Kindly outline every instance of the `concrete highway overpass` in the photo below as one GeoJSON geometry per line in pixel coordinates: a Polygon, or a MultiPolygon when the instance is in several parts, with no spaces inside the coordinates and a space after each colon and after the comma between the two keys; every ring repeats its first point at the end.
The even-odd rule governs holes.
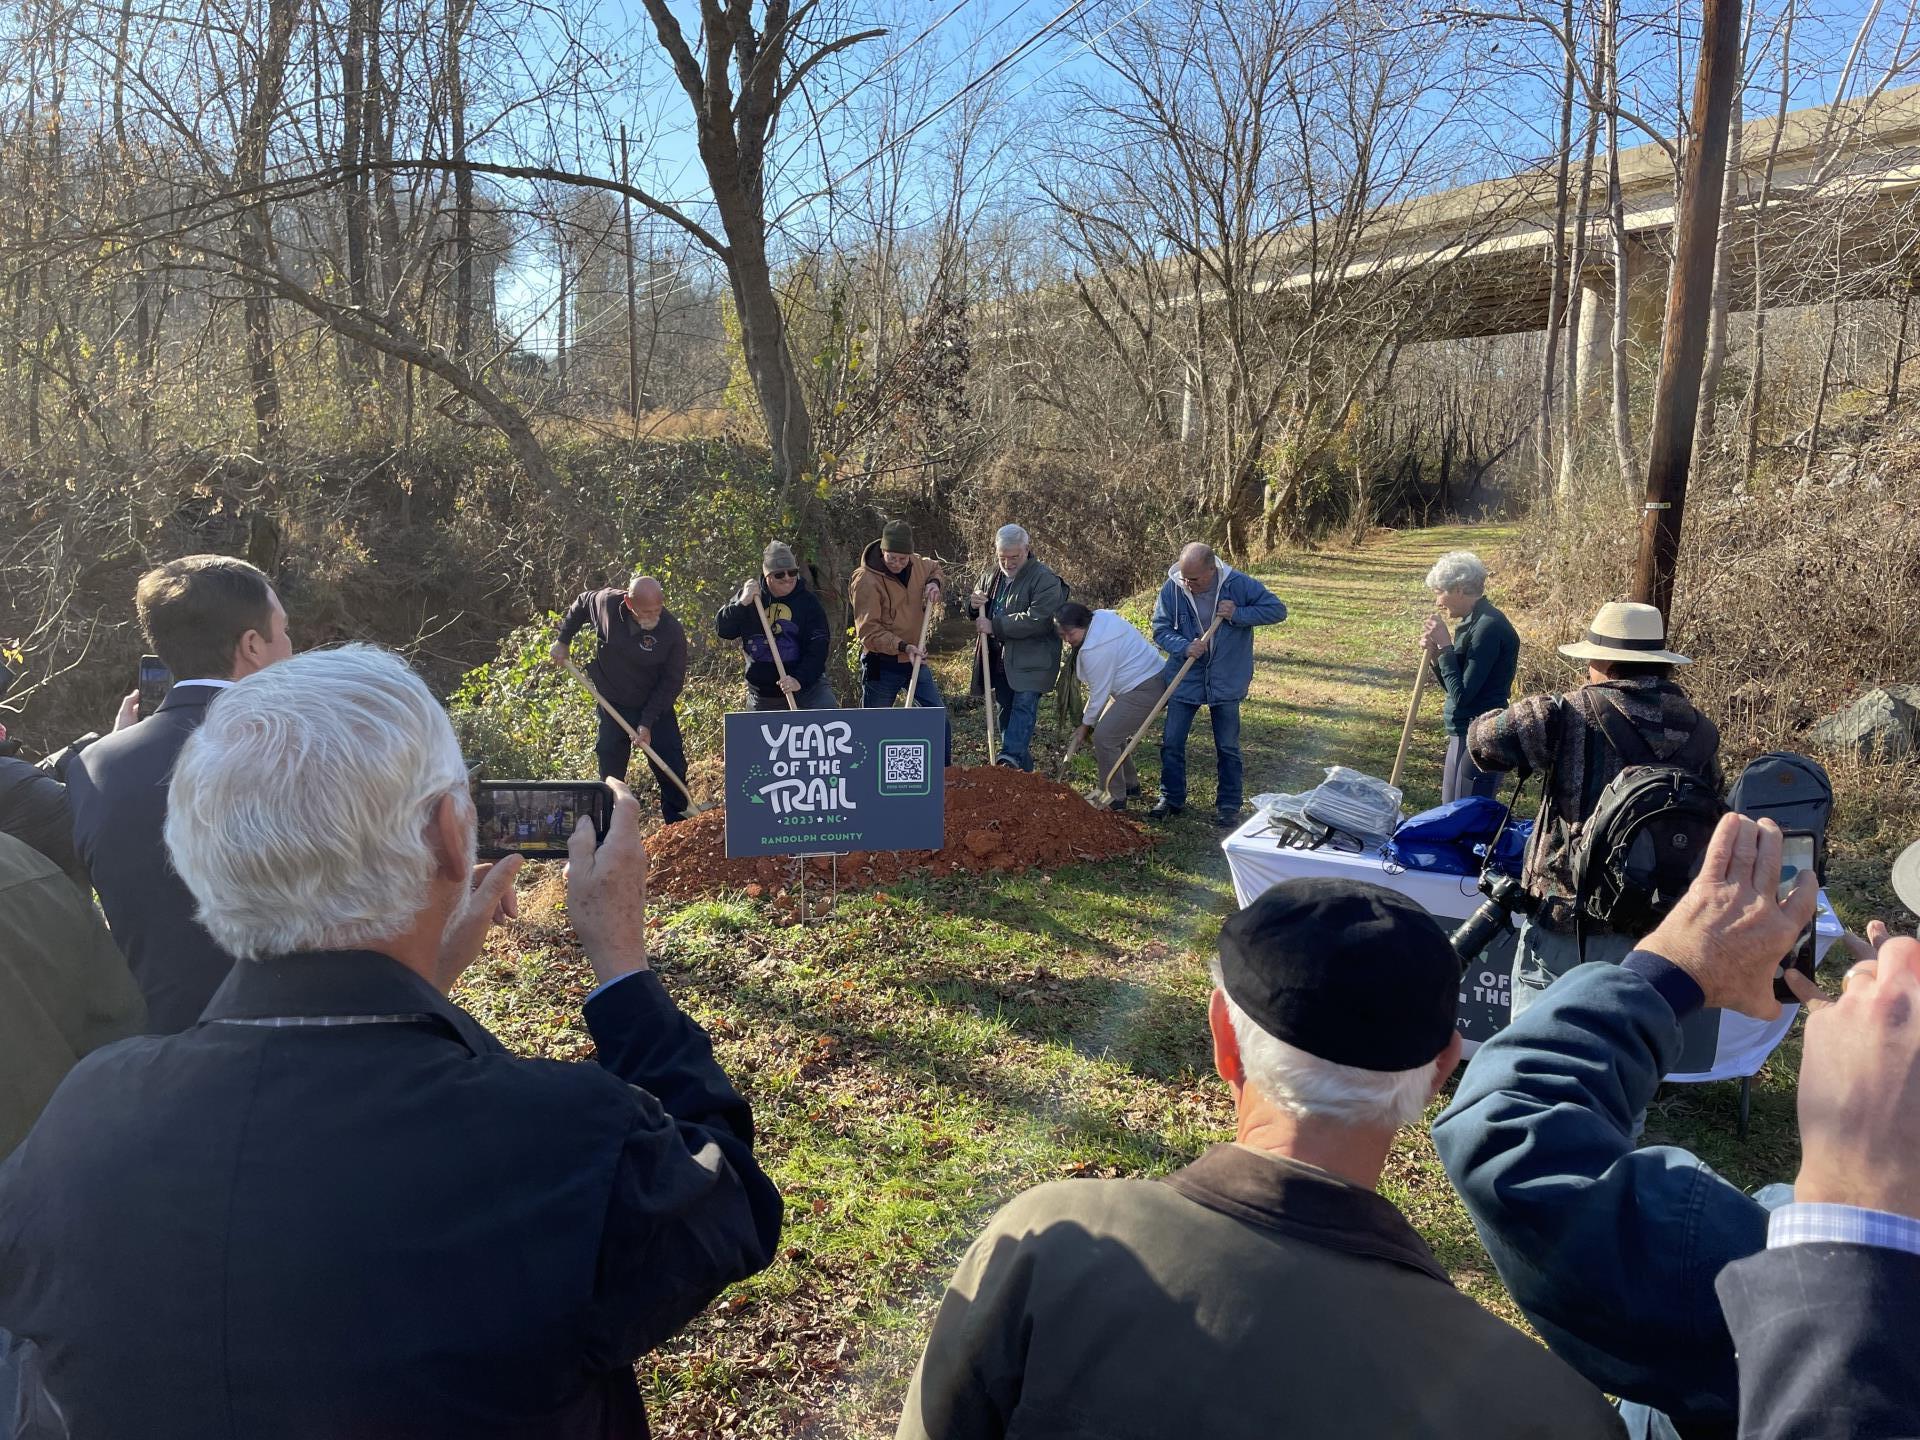
{"type": "MultiPolygon", "coordinates": [[[[1769,150],[1781,130],[1760,244],[1763,303],[1769,308],[1831,298],[1836,289],[1856,299],[1891,294],[1920,268],[1920,84],[1863,101],[1813,108],[1747,123],[1741,133],[1740,173],[1729,234],[1733,310],[1753,308],[1755,222],[1769,150]]],[[[1544,330],[1549,315],[1554,214],[1554,170],[1546,168],[1431,195],[1382,211],[1341,278],[1354,281],[1374,269],[1416,271],[1439,266],[1447,275],[1448,293],[1421,334],[1423,339],[1462,338],[1544,330]]],[[[1621,183],[1630,259],[1629,338],[1658,346],[1676,207],[1674,162],[1663,147],[1651,143],[1621,152],[1621,183]]],[[[1603,153],[1596,160],[1581,281],[1589,293],[1583,309],[1582,346],[1605,345],[1614,282],[1603,153]]],[[[1312,277],[1303,266],[1273,282],[1283,292],[1308,286],[1312,277]]]]}

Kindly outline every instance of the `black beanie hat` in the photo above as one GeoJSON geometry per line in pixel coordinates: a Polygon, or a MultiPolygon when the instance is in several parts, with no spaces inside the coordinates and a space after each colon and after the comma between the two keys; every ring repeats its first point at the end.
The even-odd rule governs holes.
{"type": "Polygon", "coordinates": [[[887,521],[883,528],[881,542],[881,548],[885,551],[898,554],[909,554],[913,552],[913,536],[910,524],[901,518],[887,521]]]}
{"type": "Polygon", "coordinates": [[[1441,926],[1418,903],[1377,884],[1333,878],[1299,878],[1275,884],[1224,925],[1219,942],[1223,990],[1266,1033],[1323,1060],[1374,1072],[1404,1071],[1432,1063],[1454,1035],[1460,968],[1441,926]]]}

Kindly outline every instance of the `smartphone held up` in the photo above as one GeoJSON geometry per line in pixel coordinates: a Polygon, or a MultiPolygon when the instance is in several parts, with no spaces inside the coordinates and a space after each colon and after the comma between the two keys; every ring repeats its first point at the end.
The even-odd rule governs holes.
{"type": "Polygon", "coordinates": [[[611,822],[614,798],[611,788],[602,782],[506,780],[477,782],[474,788],[480,858],[494,860],[517,854],[530,858],[564,858],[576,826],[582,817],[591,820],[597,841],[604,841],[611,822]]]}
{"type": "MultiPolygon", "coordinates": [[[[1784,845],[1778,895],[1784,901],[1801,873],[1813,874],[1817,885],[1819,879],[1816,868],[1816,838],[1811,832],[1790,830],[1783,833],[1784,845]]],[[[1798,998],[1786,982],[1787,971],[1796,970],[1812,981],[1816,966],[1816,924],[1810,923],[1797,939],[1776,974],[1774,982],[1774,997],[1782,1003],[1796,1003],[1798,998]]]]}
{"type": "Polygon", "coordinates": [[[141,657],[137,672],[138,706],[139,718],[148,718],[157,711],[174,683],[174,678],[168,668],[157,656],[149,654],[141,657]]]}

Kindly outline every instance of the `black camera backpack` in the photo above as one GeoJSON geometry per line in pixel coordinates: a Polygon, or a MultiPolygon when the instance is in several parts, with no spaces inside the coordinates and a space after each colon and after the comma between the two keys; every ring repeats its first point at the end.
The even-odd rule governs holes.
{"type": "Polygon", "coordinates": [[[1710,764],[1717,736],[1703,725],[1670,760],[1659,760],[1647,742],[1614,707],[1582,696],[1579,702],[1593,733],[1603,737],[1627,766],[1602,791],[1574,838],[1570,865],[1575,885],[1576,928],[1583,933],[1589,921],[1614,933],[1638,938],[1662,921],[1699,872],[1710,837],[1729,807],[1701,773],[1710,764]]]}

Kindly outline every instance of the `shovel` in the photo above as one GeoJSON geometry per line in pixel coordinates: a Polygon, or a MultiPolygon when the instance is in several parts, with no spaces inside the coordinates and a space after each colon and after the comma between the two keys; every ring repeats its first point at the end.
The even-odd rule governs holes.
{"type": "MultiPolygon", "coordinates": [[[[1188,657],[1156,702],[1103,779],[1100,789],[1087,798],[1090,805],[1103,810],[1111,804],[1111,787],[1115,776],[1123,767],[1154,720],[1162,711],[1199,657],[1190,651],[1188,657]]],[[[1222,618],[1217,614],[1200,639],[1210,642],[1222,622],[1222,618]]]]}
{"type": "Polygon", "coordinates": [[[766,611],[757,588],[754,593],[755,608],[779,679],[782,683],[782,692],[789,709],[797,711],[798,707],[794,693],[786,689],[784,682],[788,679],[766,611]]]}
{"type": "Polygon", "coordinates": [[[996,763],[996,707],[991,682],[988,637],[982,633],[978,638],[978,649],[985,710],[987,737],[987,758],[989,766],[996,763]]]}
{"type": "Polygon", "coordinates": [[[1081,743],[1082,727],[1076,727],[1067,749],[1056,764],[1055,771],[1055,780],[1064,780],[1068,768],[1081,743]]]}
{"type": "Polygon", "coordinates": [[[687,800],[692,814],[699,814],[713,807],[695,800],[688,788],[651,746],[640,738],[635,728],[603,697],[589,677],[569,659],[564,666],[588,691],[604,711],[613,718],[628,734],[633,744],[638,747],[661,773],[671,780],[687,800]]]}
{"type": "Polygon", "coordinates": [[[905,707],[911,708],[917,705],[917,681],[922,665],[933,613],[932,603],[927,601],[918,647],[921,653],[915,659],[912,664],[909,682],[906,690],[905,707]]]}
{"type": "Polygon", "coordinates": [[[1406,715],[1396,756],[1389,781],[1389,786],[1398,789],[1413,730],[1431,662],[1423,653],[1411,699],[1406,715]]]}

